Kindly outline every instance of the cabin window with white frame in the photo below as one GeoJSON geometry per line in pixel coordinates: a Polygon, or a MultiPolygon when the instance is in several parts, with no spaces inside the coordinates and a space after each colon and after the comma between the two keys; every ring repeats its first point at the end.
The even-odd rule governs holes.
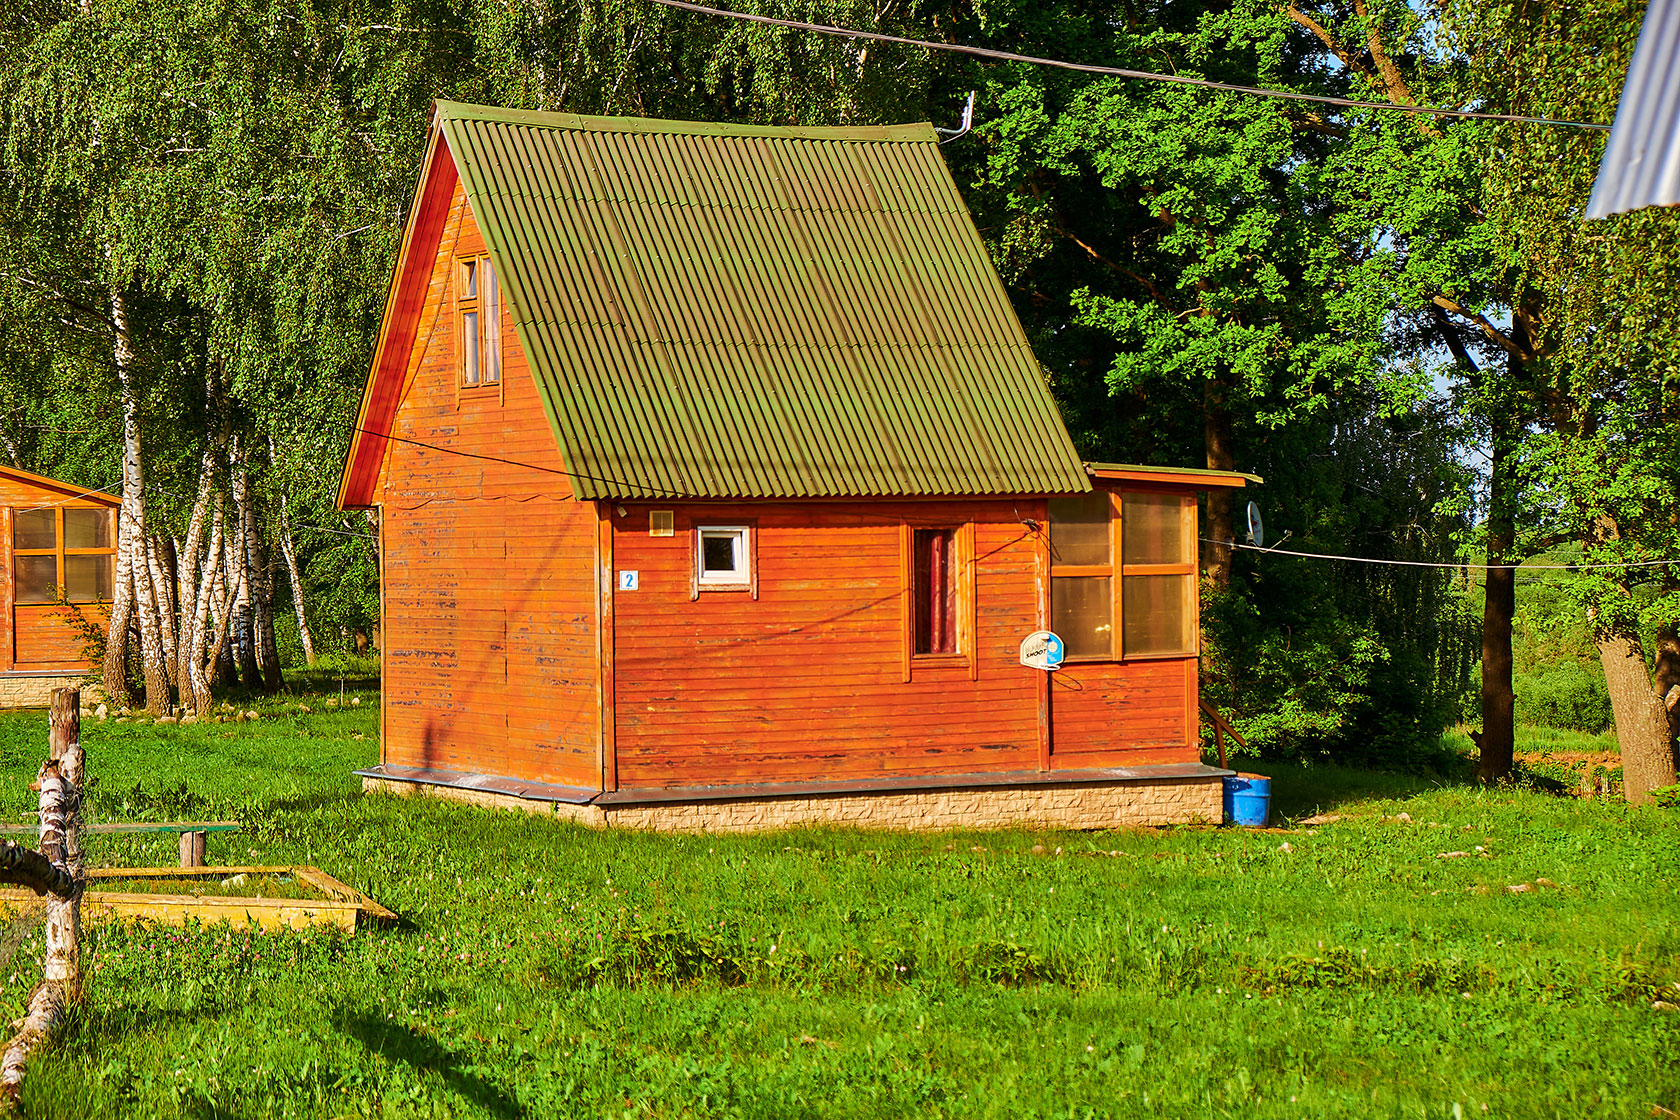
{"type": "Polygon", "coordinates": [[[1128,491],[1117,496],[1100,488],[1088,494],[1050,499],[1051,629],[1063,639],[1066,659],[1093,661],[1194,655],[1197,647],[1196,506],[1193,497],[1175,493],[1128,491]]]}
{"type": "Polygon", "coordinates": [[[458,259],[456,281],[458,350],[462,386],[472,388],[500,385],[502,366],[501,309],[498,277],[487,255],[458,259]]]}
{"type": "Polygon", "coordinates": [[[60,599],[77,604],[109,602],[112,597],[114,554],[113,512],[107,509],[50,507],[39,509],[14,509],[12,553],[14,601],[21,605],[52,604],[60,599]]]}
{"type": "Polygon", "coordinates": [[[700,590],[738,590],[748,588],[751,583],[751,569],[750,528],[745,526],[703,526],[696,529],[696,580],[700,590]]]}

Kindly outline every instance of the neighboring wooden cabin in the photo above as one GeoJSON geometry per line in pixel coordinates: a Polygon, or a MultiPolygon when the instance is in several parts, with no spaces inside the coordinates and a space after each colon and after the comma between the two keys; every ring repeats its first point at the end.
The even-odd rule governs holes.
{"type": "Polygon", "coordinates": [[[778,129],[542,114],[441,103],[343,478],[339,506],[381,510],[383,699],[381,766],[363,773],[368,788],[432,792],[637,827],[752,828],[816,819],[920,827],[1032,822],[1088,826],[1219,817],[1219,774],[1200,762],[1197,711],[1197,489],[1244,485],[1245,475],[1081,463],[929,127],[778,129]],[[1021,665],[1021,642],[1040,628],[1065,638],[1068,664],[1053,674],[1021,665]]]}
{"type": "Polygon", "coordinates": [[[102,630],[108,622],[113,579],[116,498],[7,466],[0,466],[0,537],[6,541],[4,619],[0,641],[0,707],[46,707],[52,691],[93,670],[83,653],[86,639],[76,616],[102,630]]]}

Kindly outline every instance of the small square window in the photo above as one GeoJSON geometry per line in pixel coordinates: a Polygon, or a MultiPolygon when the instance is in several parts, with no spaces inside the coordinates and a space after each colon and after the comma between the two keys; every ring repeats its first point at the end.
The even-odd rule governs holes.
{"type": "Polygon", "coordinates": [[[701,588],[743,588],[750,584],[749,528],[737,527],[704,527],[697,529],[697,579],[701,588]]]}

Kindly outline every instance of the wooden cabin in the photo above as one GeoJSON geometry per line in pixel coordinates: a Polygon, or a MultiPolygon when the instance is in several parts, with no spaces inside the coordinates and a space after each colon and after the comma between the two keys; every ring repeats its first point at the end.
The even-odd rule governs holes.
{"type": "Polygon", "coordinates": [[[1197,491],[1246,484],[1242,474],[1081,462],[929,127],[772,128],[521,112],[440,102],[341,483],[340,508],[378,508],[381,530],[383,667],[381,765],[362,772],[365,788],[449,796],[631,827],[738,830],[821,820],[899,827],[985,826],[1011,822],[1089,826],[1220,818],[1220,771],[1201,763],[1197,713],[1197,491]],[[1055,671],[1023,665],[1022,643],[1041,630],[1061,637],[1066,661],[1055,671]]]}
{"type": "Polygon", "coordinates": [[[118,500],[107,495],[7,466],[0,466],[0,538],[6,540],[4,614],[0,640],[0,707],[46,707],[53,689],[70,685],[96,669],[86,658],[89,628],[102,632],[108,623],[112,593],[118,500]]]}

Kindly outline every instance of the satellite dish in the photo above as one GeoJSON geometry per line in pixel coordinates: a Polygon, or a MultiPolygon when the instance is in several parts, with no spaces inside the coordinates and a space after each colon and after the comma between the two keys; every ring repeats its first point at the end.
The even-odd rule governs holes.
{"type": "Polygon", "coordinates": [[[1246,516],[1247,520],[1247,543],[1256,547],[1262,547],[1264,543],[1264,527],[1262,518],[1258,504],[1250,500],[1247,504],[1246,516]]]}

